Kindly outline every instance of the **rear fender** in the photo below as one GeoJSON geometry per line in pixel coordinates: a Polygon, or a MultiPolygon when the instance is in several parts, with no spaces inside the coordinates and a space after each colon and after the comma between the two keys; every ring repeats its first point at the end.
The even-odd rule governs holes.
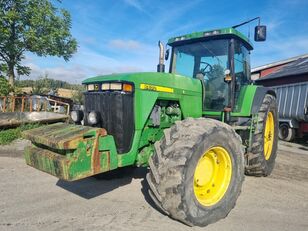
{"type": "Polygon", "coordinates": [[[270,88],[264,87],[262,87],[258,86],[255,93],[251,110],[251,114],[256,114],[258,113],[263,102],[263,100],[266,94],[269,94],[275,97],[276,97],[276,94],[274,90],[270,88]]]}

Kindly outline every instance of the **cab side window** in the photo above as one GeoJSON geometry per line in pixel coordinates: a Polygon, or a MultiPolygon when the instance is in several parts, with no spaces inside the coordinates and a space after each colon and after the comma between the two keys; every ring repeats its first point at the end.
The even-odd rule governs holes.
{"type": "Polygon", "coordinates": [[[243,85],[245,85],[249,84],[250,80],[250,55],[248,50],[240,41],[236,40],[235,42],[234,51],[234,63],[235,83],[235,100],[236,102],[238,98],[243,85]]]}

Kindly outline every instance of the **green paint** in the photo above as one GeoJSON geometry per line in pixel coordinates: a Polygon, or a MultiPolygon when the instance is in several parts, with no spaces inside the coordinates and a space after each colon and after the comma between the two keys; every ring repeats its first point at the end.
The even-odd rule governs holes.
{"type": "Polygon", "coordinates": [[[113,136],[107,135],[108,136],[100,137],[99,140],[99,151],[102,152],[108,152],[110,153],[108,158],[110,163],[108,164],[109,168],[108,170],[116,169],[118,166],[118,161],[116,147],[115,142],[113,136]]]}
{"type": "Polygon", "coordinates": [[[86,142],[81,142],[79,143],[77,148],[71,156],[67,156],[67,158],[70,162],[68,169],[69,178],[72,179],[80,179],[84,177],[82,176],[86,176],[91,175],[92,171],[92,167],[91,160],[92,162],[91,154],[93,153],[94,145],[94,140],[93,138],[91,139],[87,139],[86,142]]]}
{"type": "Polygon", "coordinates": [[[147,166],[148,160],[150,156],[154,153],[154,149],[153,145],[148,145],[150,146],[147,146],[140,151],[137,156],[136,162],[136,166],[147,166]]]}
{"type": "Polygon", "coordinates": [[[25,153],[25,157],[27,164],[62,179],[70,181],[81,179],[92,175],[108,171],[118,167],[118,162],[116,149],[113,137],[108,135],[100,128],[95,128],[70,124],[58,123],[52,125],[44,126],[39,128],[24,132],[24,137],[29,139],[33,142],[33,146],[26,149],[25,153]],[[39,136],[35,134],[43,134],[39,136]]]}
{"type": "Polygon", "coordinates": [[[168,45],[172,46],[173,44],[174,43],[178,41],[183,41],[197,39],[214,36],[218,36],[218,35],[222,36],[227,35],[233,35],[241,39],[250,47],[251,47],[251,51],[253,48],[252,43],[250,42],[248,38],[234,28],[225,28],[221,29],[210,30],[199,32],[195,32],[188,34],[175,37],[168,40],[168,45]]]}
{"type": "MultiPolygon", "coordinates": [[[[243,86],[240,91],[240,93],[235,106],[234,112],[231,112],[231,116],[238,117],[250,117],[251,115],[251,111],[256,90],[258,86],[252,85],[246,85],[248,86],[243,86]]],[[[209,111],[204,111],[203,114],[205,116],[221,116],[221,112],[209,111]]]]}
{"type": "MultiPolygon", "coordinates": [[[[82,84],[96,84],[113,81],[134,83],[134,121],[135,127],[132,144],[129,152],[122,154],[118,154],[113,136],[104,133],[105,129],[82,126],[58,124],[52,125],[36,130],[35,129],[25,133],[25,137],[29,139],[33,142],[34,146],[26,150],[25,155],[26,162],[30,165],[36,168],[66,180],[75,180],[128,165],[146,166],[149,158],[154,152],[154,143],[162,138],[164,129],[171,127],[175,122],[190,117],[198,118],[202,116],[215,116],[219,119],[223,119],[222,112],[206,111],[202,111],[203,105],[202,85],[200,80],[170,73],[150,73],[127,73],[93,77],[85,80],[82,84]],[[159,119],[160,123],[156,123],[150,116],[154,107],[160,106],[159,119]],[[38,137],[37,134],[43,134],[38,137]]],[[[245,117],[252,118],[251,111],[257,86],[251,85],[241,86],[240,91],[236,100],[236,104],[230,116],[237,117],[245,117]]],[[[211,31],[205,31],[169,39],[169,45],[175,44],[179,38],[184,40],[197,39],[209,35],[211,31]]],[[[220,35],[233,35],[241,39],[246,45],[251,46],[247,38],[233,28],[217,30],[220,35]]],[[[254,128],[250,127],[249,131],[251,132],[254,128]]]]}

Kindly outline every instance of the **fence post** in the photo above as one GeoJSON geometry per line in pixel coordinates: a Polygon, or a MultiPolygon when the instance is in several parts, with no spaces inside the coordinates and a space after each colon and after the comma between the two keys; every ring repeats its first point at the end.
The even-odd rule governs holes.
{"type": "Polygon", "coordinates": [[[30,106],[29,111],[32,112],[33,101],[33,97],[30,97],[30,106]]]}
{"type": "Polygon", "coordinates": [[[40,106],[41,102],[39,96],[37,99],[37,112],[41,111],[40,110],[40,106]]]}
{"type": "Polygon", "coordinates": [[[6,98],[8,97],[4,97],[3,102],[3,112],[6,112],[6,98]]]}
{"type": "Polygon", "coordinates": [[[21,112],[24,112],[24,106],[25,100],[23,99],[25,99],[23,95],[22,97],[22,103],[21,108],[21,112]]]}
{"type": "Polygon", "coordinates": [[[11,109],[13,113],[15,110],[15,97],[14,96],[10,98],[12,98],[12,108],[11,109]]]}

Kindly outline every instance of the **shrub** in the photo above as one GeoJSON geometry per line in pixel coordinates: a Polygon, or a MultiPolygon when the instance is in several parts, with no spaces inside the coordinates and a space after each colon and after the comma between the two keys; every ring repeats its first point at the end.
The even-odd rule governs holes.
{"type": "Polygon", "coordinates": [[[4,145],[9,144],[13,141],[17,139],[21,138],[22,131],[29,130],[41,126],[40,124],[36,123],[32,124],[24,124],[19,127],[12,129],[8,129],[0,131],[0,145],[4,145]]]}

